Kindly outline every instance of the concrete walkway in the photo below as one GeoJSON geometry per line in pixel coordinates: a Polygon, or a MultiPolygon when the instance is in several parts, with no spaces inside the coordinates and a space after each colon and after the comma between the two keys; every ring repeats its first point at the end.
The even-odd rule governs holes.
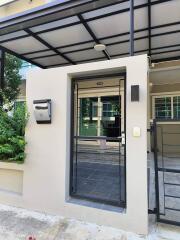
{"type": "Polygon", "coordinates": [[[141,236],[132,233],[128,233],[120,230],[88,223],[77,221],[72,219],[68,219],[56,216],[47,215],[39,213],[11,207],[0,205],[0,240],[24,240],[29,239],[30,236],[35,236],[36,240],[180,240],[180,228],[164,225],[155,226],[154,224],[151,224],[149,237],[141,236]]]}

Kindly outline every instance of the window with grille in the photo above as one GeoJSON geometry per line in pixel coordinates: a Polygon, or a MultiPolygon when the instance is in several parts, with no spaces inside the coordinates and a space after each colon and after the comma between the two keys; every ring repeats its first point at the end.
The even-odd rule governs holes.
{"type": "Polygon", "coordinates": [[[180,119],[180,96],[177,96],[173,97],[173,115],[174,119],[180,119]]]}
{"type": "Polygon", "coordinates": [[[157,96],[159,97],[155,97],[154,102],[154,116],[156,119],[165,120],[173,119],[176,120],[180,120],[180,96],[157,96]]]}
{"type": "Polygon", "coordinates": [[[171,119],[171,97],[162,97],[160,98],[156,98],[155,101],[155,117],[158,119],[171,119]]]}

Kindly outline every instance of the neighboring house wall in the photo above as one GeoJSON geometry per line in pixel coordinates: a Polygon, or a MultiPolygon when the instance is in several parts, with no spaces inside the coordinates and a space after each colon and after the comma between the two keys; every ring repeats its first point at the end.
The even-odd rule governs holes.
{"type": "Polygon", "coordinates": [[[174,83],[172,84],[167,84],[153,85],[152,88],[151,92],[152,94],[159,93],[177,92],[178,90],[180,93],[180,83],[174,83]]]}
{"type": "Polygon", "coordinates": [[[154,117],[154,113],[155,109],[154,108],[154,104],[153,99],[156,97],[158,97],[166,95],[180,95],[180,83],[176,83],[172,84],[166,84],[154,85],[151,87],[150,88],[150,118],[153,119],[154,117]]]}
{"type": "Polygon", "coordinates": [[[17,99],[20,99],[25,100],[26,96],[26,80],[22,80],[22,81],[19,87],[20,89],[20,93],[17,99]]]}
{"type": "MultiPolygon", "coordinates": [[[[166,143],[163,150],[164,152],[168,152],[168,154],[177,154],[177,149],[178,148],[166,146],[170,144],[175,147],[180,140],[179,134],[171,134],[174,133],[180,133],[180,83],[174,83],[172,84],[167,84],[153,85],[151,88],[151,98],[150,96],[151,106],[150,111],[152,112],[150,113],[151,119],[155,119],[155,103],[156,99],[160,99],[167,98],[170,102],[168,103],[166,108],[171,110],[168,111],[170,115],[169,120],[164,118],[160,119],[162,120],[161,124],[163,124],[163,131],[165,131],[168,133],[163,135],[163,140],[162,137],[161,127],[159,124],[157,135],[158,133],[158,144],[157,142],[158,151],[162,152],[162,142],[166,143]],[[175,98],[177,99],[175,104],[175,98]],[[167,120],[164,123],[163,120],[167,120]],[[171,121],[174,120],[176,121],[171,121]]],[[[153,150],[153,139],[151,139],[152,146],[151,146],[153,150]]],[[[167,80],[169,76],[163,80],[167,82],[167,80]]],[[[164,110],[165,112],[165,107],[164,110]]]]}
{"type": "Polygon", "coordinates": [[[31,0],[33,1],[27,0],[17,0],[17,1],[10,3],[4,6],[0,7],[0,15],[1,17],[5,17],[18,13],[34,8],[44,4],[48,2],[50,2],[51,1],[43,0],[31,0]]]}
{"type": "Polygon", "coordinates": [[[26,97],[26,76],[27,72],[33,68],[39,68],[35,66],[24,61],[23,62],[22,66],[19,72],[19,75],[20,73],[22,79],[21,83],[19,87],[20,89],[20,93],[18,97],[17,96],[17,101],[21,101],[21,100],[25,101],[26,97]]]}

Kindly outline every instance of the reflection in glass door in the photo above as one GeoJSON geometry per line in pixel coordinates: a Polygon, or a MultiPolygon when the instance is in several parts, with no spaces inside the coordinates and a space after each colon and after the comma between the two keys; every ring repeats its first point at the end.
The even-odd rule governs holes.
{"type": "Polygon", "coordinates": [[[101,97],[102,108],[101,123],[101,135],[109,137],[117,137],[121,135],[121,114],[120,116],[121,110],[121,96],[103,96],[105,97],[101,97]]]}
{"type": "Polygon", "coordinates": [[[98,127],[97,123],[98,115],[98,98],[80,98],[80,108],[79,115],[80,113],[79,128],[79,134],[82,136],[97,136],[97,132],[98,127]]]}

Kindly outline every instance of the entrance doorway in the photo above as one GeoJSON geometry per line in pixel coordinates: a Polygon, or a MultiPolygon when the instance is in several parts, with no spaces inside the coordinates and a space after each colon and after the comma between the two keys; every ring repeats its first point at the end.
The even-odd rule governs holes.
{"type": "Polygon", "coordinates": [[[70,190],[71,196],[107,204],[118,206],[125,207],[126,197],[126,188],[125,177],[126,173],[125,134],[125,74],[116,74],[118,75],[91,77],[73,80],[72,93],[72,126],[71,135],[72,139],[71,148],[71,169],[70,190]]]}

